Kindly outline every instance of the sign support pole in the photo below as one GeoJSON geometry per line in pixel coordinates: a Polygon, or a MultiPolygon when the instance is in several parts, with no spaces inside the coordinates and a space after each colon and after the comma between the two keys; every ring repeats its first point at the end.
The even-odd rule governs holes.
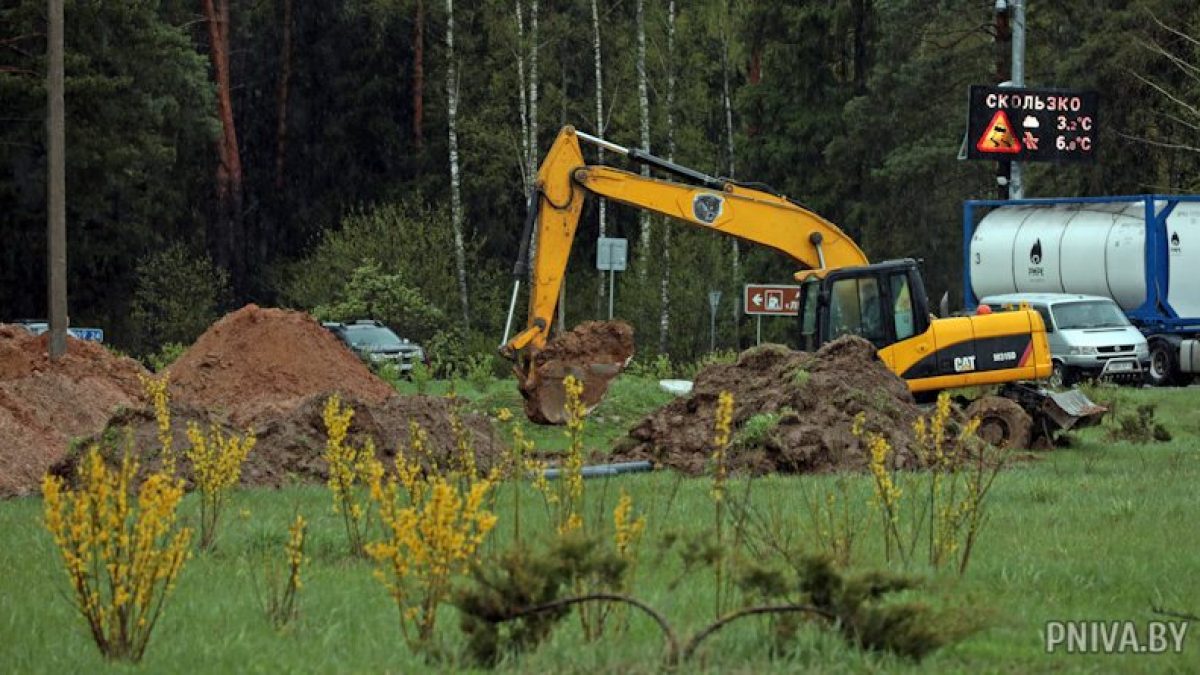
{"type": "MultiPolygon", "coordinates": [[[[996,75],[997,81],[1001,86],[1010,79],[1010,66],[1006,59],[1007,55],[1004,43],[1011,42],[1011,33],[1009,25],[1009,8],[1007,2],[1001,0],[996,3],[995,10],[995,41],[997,45],[996,54],[996,75]]],[[[1003,159],[997,162],[996,180],[997,184],[997,198],[1006,201],[1009,197],[1011,162],[1003,159]]]]}
{"type": "MultiPolygon", "coordinates": [[[[1026,26],[1025,17],[1025,0],[1010,0],[1012,7],[1012,43],[1011,66],[1011,80],[1014,87],[1024,87],[1025,30],[1026,26]]],[[[1013,161],[1011,166],[1009,194],[1012,199],[1024,199],[1023,167],[1021,162],[1013,161]]]]}
{"type": "Polygon", "coordinates": [[[608,319],[609,321],[613,320],[614,312],[614,306],[613,299],[615,283],[615,270],[610,269],[610,276],[608,300],[608,319]]]}
{"type": "Polygon", "coordinates": [[[761,345],[761,337],[762,315],[756,315],[756,346],[761,345]]]}

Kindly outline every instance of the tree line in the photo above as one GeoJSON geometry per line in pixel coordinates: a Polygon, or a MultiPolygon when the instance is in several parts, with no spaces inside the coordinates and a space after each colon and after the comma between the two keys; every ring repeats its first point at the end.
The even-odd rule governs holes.
{"type": "MultiPolygon", "coordinates": [[[[410,290],[441,317],[425,337],[451,329],[482,347],[498,343],[507,304],[507,285],[539,157],[564,123],[717,175],[766,183],[843,227],[873,259],[909,256],[923,259],[930,295],[960,290],[961,201],[995,195],[995,164],[960,161],[968,85],[997,82],[1008,46],[997,32],[992,0],[817,0],[781,2],[742,0],[325,0],[320,2],[220,0],[66,0],[67,179],[70,310],[73,325],[101,325],[118,347],[145,354],[167,341],[190,341],[215,315],[247,301],[310,309],[343,305],[365,268],[410,290]]],[[[1094,89],[1101,95],[1097,164],[1086,166],[1031,165],[1026,172],[1028,197],[1200,190],[1195,133],[1200,125],[1200,7],[1188,0],[1098,0],[1087,4],[1029,1],[1026,80],[1030,86],[1094,89]]],[[[633,265],[617,284],[617,314],[635,323],[640,349],[688,359],[707,349],[708,290],[723,290],[719,344],[745,347],[754,331],[732,302],[744,282],[787,282],[793,265],[774,254],[624,207],[589,200],[569,272],[563,312],[567,326],[606,312],[606,283],[593,268],[597,236],[628,237],[633,265]]],[[[14,0],[0,10],[0,127],[0,320],[45,314],[45,2],[14,0]]],[[[774,319],[765,326],[767,338],[786,340],[792,323],[774,319]]]]}

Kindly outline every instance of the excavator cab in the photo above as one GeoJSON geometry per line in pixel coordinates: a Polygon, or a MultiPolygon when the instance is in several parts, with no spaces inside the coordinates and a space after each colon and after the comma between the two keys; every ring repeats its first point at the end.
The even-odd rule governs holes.
{"type": "Polygon", "coordinates": [[[834,269],[821,276],[814,274],[802,281],[800,303],[800,349],[814,351],[825,343],[847,334],[857,335],[871,342],[880,350],[926,332],[929,327],[928,301],[916,260],[904,259],[871,265],[834,269]]]}

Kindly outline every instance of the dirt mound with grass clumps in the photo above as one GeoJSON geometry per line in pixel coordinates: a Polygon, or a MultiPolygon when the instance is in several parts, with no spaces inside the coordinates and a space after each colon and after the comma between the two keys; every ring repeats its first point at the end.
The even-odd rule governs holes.
{"type": "MultiPolygon", "coordinates": [[[[323,457],[327,437],[323,416],[327,395],[312,395],[283,410],[265,409],[244,424],[234,424],[226,414],[200,409],[179,403],[171,403],[173,445],[181,455],[190,445],[185,431],[192,422],[206,430],[215,423],[225,434],[244,435],[249,428],[257,439],[243,466],[241,481],[243,485],[282,487],[289,484],[324,482],[328,477],[328,466],[323,457]]],[[[427,434],[426,447],[431,457],[442,467],[456,466],[458,440],[452,424],[454,403],[448,399],[422,396],[394,397],[377,406],[352,399],[343,399],[343,406],[355,409],[346,442],[360,448],[369,437],[375,444],[377,457],[390,469],[398,447],[408,451],[410,421],[418,424],[427,434]]],[[[125,436],[131,432],[144,472],[158,470],[160,463],[158,428],[151,406],[123,410],[109,420],[108,428],[88,441],[98,442],[112,461],[126,447],[125,436]]],[[[464,411],[460,403],[459,418],[465,435],[474,450],[477,465],[484,473],[501,460],[504,450],[487,417],[464,411]]],[[[52,472],[65,478],[73,477],[84,447],[91,443],[84,443],[55,465],[52,472]]],[[[180,473],[190,481],[190,463],[179,461],[180,473]]]]}
{"type": "Polygon", "coordinates": [[[734,397],[732,442],[727,460],[731,469],[753,473],[813,473],[865,469],[869,457],[864,442],[852,434],[853,419],[861,412],[865,416],[864,431],[884,435],[895,449],[890,464],[899,467],[913,467],[917,462],[913,424],[921,414],[905,383],[880,361],[872,344],[858,337],[845,336],[826,345],[814,353],[792,351],[780,345],[766,345],[743,352],[735,363],[711,365],[698,374],[691,394],[660,408],[633,427],[614,452],[613,460],[646,460],[693,475],[705,472],[711,460],[717,403],[720,392],[729,391],[734,397]]]}
{"type": "Polygon", "coordinates": [[[337,338],[306,313],[281,309],[263,308],[250,304],[227,315],[209,328],[169,369],[172,398],[189,406],[227,412],[232,421],[239,424],[270,411],[283,415],[307,396],[337,392],[370,405],[381,404],[396,394],[392,388],[377,376],[337,338]]]}
{"type": "Polygon", "coordinates": [[[37,489],[46,470],[65,455],[73,439],[93,434],[103,428],[111,415],[121,409],[142,405],[142,386],[138,377],[148,372],[135,360],[115,354],[98,344],[68,337],[67,353],[58,362],[51,362],[48,355],[49,333],[35,337],[19,326],[0,325],[0,498],[28,494],[37,489]]]}

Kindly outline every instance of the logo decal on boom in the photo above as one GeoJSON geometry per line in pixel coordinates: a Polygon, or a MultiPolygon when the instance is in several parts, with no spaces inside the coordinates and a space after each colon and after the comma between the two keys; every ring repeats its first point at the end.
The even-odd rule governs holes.
{"type": "Polygon", "coordinates": [[[718,195],[710,193],[699,193],[694,196],[693,201],[693,215],[699,221],[707,225],[712,225],[721,215],[723,208],[723,198],[718,195]]]}

